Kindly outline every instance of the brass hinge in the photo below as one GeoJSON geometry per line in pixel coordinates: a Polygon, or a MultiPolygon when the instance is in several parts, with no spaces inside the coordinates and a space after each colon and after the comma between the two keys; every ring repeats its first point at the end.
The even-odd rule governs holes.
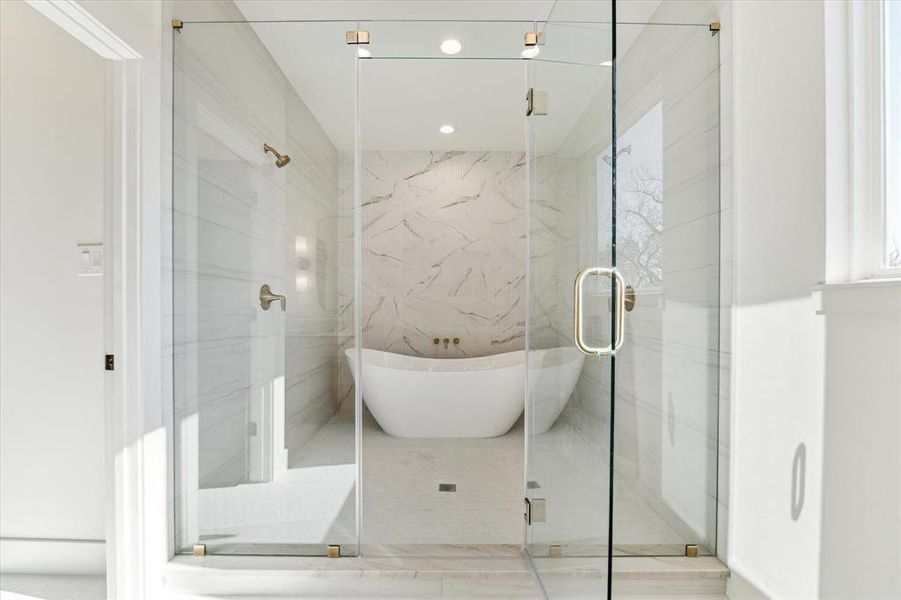
{"type": "Polygon", "coordinates": [[[327,558],[340,558],[341,556],[340,545],[329,545],[327,548],[327,558]]]}
{"type": "Polygon", "coordinates": [[[193,556],[206,556],[206,544],[194,544],[192,550],[193,556]]]}
{"type": "Polygon", "coordinates": [[[346,31],[346,44],[351,45],[356,45],[369,44],[371,39],[370,31],[346,31]]]}
{"type": "Polygon", "coordinates": [[[105,354],[105,370],[110,371],[115,371],[115,358],[113,354],[105,354]]]}
{"type": "Polygon", "coordinates": [[[711,22],[709,25],[709,30],[711,33],[711,35],[715,35],[720,31],[721,27],[721,26],[720,22],[711,22]]]}
{"type": "Polygon", "coordinates": [[[685,544],[685,554],[683,554],[687,557],[699,557],[699,548],[698,544],[685,544]]]}
{"type": "Polygon", "coordinates": [[[539,45],[541,41],[541,34],[538,32],[526,32],[524,35],[524,45],[527,47],[533,47],[539,45]]]}
{"type": "Polygon", "coordinates": [[[182,30],[184,24],[182,20],[178,19],[172,19],[171,21],[171,25],[172,29],[177,30],[182,30]]]}

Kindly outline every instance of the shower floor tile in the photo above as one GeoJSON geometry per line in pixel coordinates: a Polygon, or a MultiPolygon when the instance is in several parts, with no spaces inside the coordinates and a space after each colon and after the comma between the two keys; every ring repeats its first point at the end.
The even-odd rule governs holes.
{"type": "Polygon", "coordinates": [[[500,545],[521,546],[523,539],[522,499],[524,442],[522,425],[519,421],[506,435],[493,438],[433,439],[413,439],[393,437],[383,432],[370,417],[365,420],[363,442],[363,478],[364,484],[363,521],[363,544],[500,545]],[[441,484],[454,485],[455,492],[438,491],[441,484]]]}
{"type": "MultiPolygon", "coordinates": [[[[504,437],[473,439],[410,439],[388,436],[367,413],[363,426],[363,553],[372,556],[517,556],[525,535],[522,512],[524,434],[521,421],[504,437]],[[439,484],[454,484],[456,492],[439,491],[439,484]]],[[[248,544],[270,544],[356,544],[355,533],[353,419],[348,415],[336,415],[301,449],[292,451],[288,471],[274,482],[201,490],[199,500],[200,538],[210,548],[240,548],[248,544]]],[[[565,555],[606,554],[608,468],[604,444],[579,434],[562,419],[547,433],[537,436],[530,477],[537,477],[535,496],[548,498],[548,522],[534,527],[533,550],[537,556],[547,544],[565,544],[565,555]]],[[[636,479],[617,475],[615,495],[616,550],[636,554],[673,554],[689,541],[645,500],[636,479]]]]}

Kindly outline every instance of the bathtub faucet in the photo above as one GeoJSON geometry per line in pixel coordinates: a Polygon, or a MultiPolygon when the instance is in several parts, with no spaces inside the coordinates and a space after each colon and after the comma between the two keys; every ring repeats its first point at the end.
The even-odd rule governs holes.
{"type": "MultiPolygon", "coordinates": [[[[443,342],[444,348],[446,351],[451,341],[449,338],[445,338],[442,340],[436,337],[437,338],[433,338],[433,344],[436,345],[443,342]]],[[[452,339],[454,345],[458,345],[460,342],[459,336],[452,339]]]]}

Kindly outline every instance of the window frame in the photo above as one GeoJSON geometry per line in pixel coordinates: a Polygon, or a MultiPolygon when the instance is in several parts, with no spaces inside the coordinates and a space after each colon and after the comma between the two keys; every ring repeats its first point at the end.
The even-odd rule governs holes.
{"type": "Polygon", "coordinates": [[[886,206],[885,101],[885,0],[870,2],[845,0],[825,3],[826,152],[826,283],[837,283],[901,277],[901,267],[885,267],[886,206]]]}
{"type": "MultiPolygon", "coordinates": [[[[886,265],[888,248],[889,222],[888,206],[890,201],[888,184],[889,176],[889,111],[891,106],[893,123],[901,119],[901,97],[892,98],[890,91],[889,73],[891,68],[895,69],[895,77],[901,78],[900,65],[890,65],[890,45],[889,41],[890,23],[886,11],[888,5],[893,4],[893,11],[897,11],[901,17],[901,2],[897,0],[884,0],[878,3],[881,7],[880,21],[881,35],[880,65],[882,77],[881,98],[881,142],[882,188],[881,217],[882,221],[880,262],[876,271],[877,276],[901,275],[901,263],[895,266],[886,265]],[[892,107],[889,100],[894,100],[892,107]]],[[[893,207],[895,215],[901,220],[901,196],[896,195],[893,200],[898,204],[893,207]]],[[[901,155],[901,147],[892,148],[895,155],[901,155]]],[[[894,35],[901,36],[901,30],[894,32],[894,35]]],[[[901,189],[891,190],[901,195],[901,189]]],[[[901,44],[901,38],[895,42],[901,44]]]]}
{"type": "Polygon", "coordinates": [[[850,74],[851,94],[852,209],[851,230],[852,247],[851,280],[860,280],[901,275],[901,268],[885,267],[886,204],[885,103],[885,36],[884,1],[873,2],[851,2],[850,74]]]}

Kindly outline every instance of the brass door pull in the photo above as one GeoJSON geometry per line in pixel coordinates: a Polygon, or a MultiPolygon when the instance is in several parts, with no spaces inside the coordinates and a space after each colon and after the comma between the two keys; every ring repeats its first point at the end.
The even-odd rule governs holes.
{"type": "Polygon", "coordinates": [[[574,341],[577,348],[584,354],[591,356],[604,356],[613,354],[620,349],[624,340],[624,318],[626,299],[626,286],[620,273],[615,268],[589,267],[580,271],[576,277],[574,285],[574,341]],[[582,289],[585,279],[591,276],[605,276],[615,280],[616,284],[616,291],[613,306],[616,312],[615,322],[616,326],[611,344],[604,347],[596,347],[588,346],[583,337],[583,308],[582,289]]]}
{"type": "Polygon", "coordinates": [[[284,295],[274,294],[268,284],[263,284],[260,290],[259,298],[261,306],[263,310],[269,310],[271,303],[279,300],[282,312],[286,310],[286,298],[284,295]]]}

